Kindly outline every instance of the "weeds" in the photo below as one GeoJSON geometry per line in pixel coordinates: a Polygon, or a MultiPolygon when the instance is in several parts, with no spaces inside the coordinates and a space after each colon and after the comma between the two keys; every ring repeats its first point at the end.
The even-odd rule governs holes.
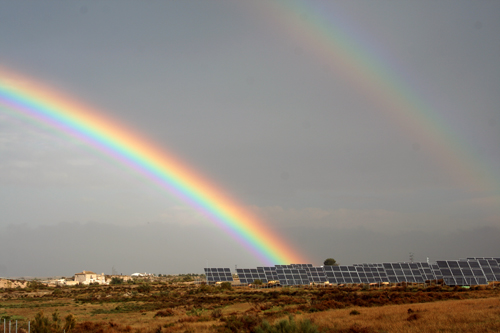
{"type": "Polygon", "coordinates": [[[171,309],[164,309],[166,310],[161,310],[156,313],[154,317],[165,317],[174,316],[175,314],[175,312],[171,309]]]}
{"type": "Polygon", "coordinates": [[[238,317],[234,315],[229,316],[220,320],[224,322],[224,326],[218,328],[218,332],[253,332],[257,326],[261,324],[262,321],[259,317],[251,315],[245,315],[241,317],[238,317]]]}
{"type": "Polygon", "coordinates": [[[286,319],[280,321],[274,325],[270,325],[267,321],[263,321],[261,325],[255,329],[255,333],[319,333],[318,327],[311,322],[311,321],[307,319],[297,322],[293,318],[291,315],[288,320],[286,319]]]}

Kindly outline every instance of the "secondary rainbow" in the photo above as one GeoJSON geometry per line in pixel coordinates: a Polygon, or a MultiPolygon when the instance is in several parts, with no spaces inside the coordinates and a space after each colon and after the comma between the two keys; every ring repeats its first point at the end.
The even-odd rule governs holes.
{"type": "Polygon", "coordinates": [[[271,1],[250,2],[248,6],[254,6],[277,29],[289,34],[289,38],[299,44],[307,54],[311,54],[358,89],[360,93],[372,99],[402,133],[416,139],[425,150],[431,152],[439,164],[454,180],[457,186],[475,191],[485,191],[500,192],[500,178],[497,171],[482,159],[470,145],[455,131],[447,123],[434,108],[431,103],[418,93],[416,84],[411,85],[412,79],[401,66],[397,67],[387,54],[379,51],[381,47],[380,40],[374,41],[370,40],[368,32],[361,32],[358,27],[361,22],[352,22],[343,6],[348,2],[334,2],[291,0],[275,0],[271,1]],[[324,8],[325,4],[334,5],[336,11],[332,12],[331,8],[324,8]]]}
{"type": "Polygon", "coordinates": [[[146,176],[157,184],[178,196],[201,212],[264,263],[270,265],[308,262],[280,238],[269,230],[264,223],[228,196],[219,188],[163,149],[158,148],[155,144],[142,138],[132,130],[119,124],[116,119],[109,119],[97,110],[81,103],[28,78],[4,69],[0,68],[0,104],[37,122],[46,124],[93,146],[146,176]]]}

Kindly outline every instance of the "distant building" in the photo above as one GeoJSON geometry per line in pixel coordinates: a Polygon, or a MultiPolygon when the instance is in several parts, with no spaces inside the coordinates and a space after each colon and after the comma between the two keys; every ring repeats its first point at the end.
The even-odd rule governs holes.
{"type": "Polygon", "coordinates": [[[83,271],[80,273],[76,273],[75,276],[75,283],[85,284],[96,283],[103,284],[107,284],[106,281],[104,273],[100,275],[95,273],[91,271],[83,271]]]}
{"type": "Polygon", "coordinates": [[[130,275],[133,277],[141,277],[154,276],[154,274],[148,273],[144,272],[146,273],[134,273],[130,275]]]}

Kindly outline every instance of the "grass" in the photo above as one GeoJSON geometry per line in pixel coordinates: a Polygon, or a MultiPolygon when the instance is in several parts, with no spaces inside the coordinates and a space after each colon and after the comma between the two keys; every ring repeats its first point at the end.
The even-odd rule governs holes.
{"type": "Polygon", "coordinates": [[[176,284],[152,284],[140,294],[136,285],[96,286],[89,288],[62,288],[59,292],[39,297],[31,297],[21,290],[3,292],[0,288],[0,316],[30,320],[42,309],[47,316],[58,309],[61,319],[70,314],[75,315],[77,322],[74,332],[145,332],[251,332],[260,328],[272,332],[280,325],[285,325],[291,330],[301,325],[322,332],[489,332],[500,331],[500,288],[473,288],[469,290],[435,286],[426,288],[406,287],[380,289],[346,288],[297,288],[251,289],[244,287],[234,287],[230,290],[211,286],[197,286],[180,283],[176,284]]]}
{"type": "Polygon", "coordinates": [[[369,332],[495,332],[500,331],[500,301],[498,297],[493,298],[464,300],[440,301],[432,303],[405,305],[392,305],[380,307],[332,310],[320,313],[314,313],[310,317],[316,324],[330,332],[346,332],[353,327],[364,328],[369,332]],[[361,313],[355,316],[350,315],[350,312],[355,310],[361,313]],[[408,314],[408,309],[412,309],[412,313],[408,314]]]}

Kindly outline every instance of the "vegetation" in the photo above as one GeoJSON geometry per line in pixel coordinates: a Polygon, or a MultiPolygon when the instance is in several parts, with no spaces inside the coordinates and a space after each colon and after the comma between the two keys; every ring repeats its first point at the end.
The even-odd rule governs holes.
{"type": "Polygon", "coordinates": [[[116,277],[112,277],[110,283],[110,285],[119,285],[124,283],[124,280],[122,278],[116,277]]]}
{"type": "Polygon", "coordinates": [[[262,285],[263,284],[262,280],[258,279],[257,279],[253,281],[253,285],[262,285]]]}
{"type": "Polygon", "coordinates": [[[227,290],[231,291],[232,290],[232,286],[230,282],[222,282],[220,285],[221,290],[227,290]]]}
{"type": "Polygon", "coordinates": [[[75,328],[76,324],[76,320],[73,314],[68,314],[65,318],[65,322],[63,325],[58,313],[57,309],[52,315],[52,321],[47,317],[45,317],[43,311],[38,312],[35,317],[31,325],[31,331],[34,333],[46,333],[59,332],[63,331],[68,333],[75,328]]]}
{"type": "Polygon", "coordinates": [[[324,263],[325,266],[338,266],[338,264],[335,259],[331,258],[329,258],[325,260],[324,263]]]}
{"type": "Polygon", "coordinates": [[[151,284],[147,283],[141,283],[137,289],[138,292],[143,293],[149,293],[151,290],[152,289],[151,284]]]}
{"type": "Polygon", "coordinates": [[[294,321],[293,316],[290,316],[288,320],[286,319],[282,320],[278,322],[274,325],[269,324],[267,321],[263,321],[262,325],[255,329],[255,333],[319,333],[318,327],[311,322],[310,320],[306,319],[299,322],[294,321]]]}
{"type": "Polygon", "coordinates": [[[23,289],[0,289],[0,317],[9,320],[19,320],[19,332],[27,331],[27,321],[31,320],[31,332],[46,332],[97,333],[128,332],[141,333],[164,332],[335,332],[339,333],[356,332],[437,332],[500,331],[500,285],[473,286],[469,289],[448,287],[441,285],[413,285],[401,284],[396,286],[364,288],[362,284],[347,287],[325,286],[280,287],[271,289],[233,286],[229,283],[214,285],[177,282],[169,283],[145,282],[131,285],[127,283],[112,285],[47,288],[39,292],[23,289]]]}

